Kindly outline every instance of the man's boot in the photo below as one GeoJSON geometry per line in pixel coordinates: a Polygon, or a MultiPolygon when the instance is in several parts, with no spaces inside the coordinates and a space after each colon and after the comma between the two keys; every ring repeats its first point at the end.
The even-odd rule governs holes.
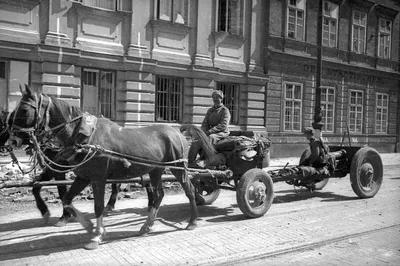
{"type": "Polygon", "coordinates": [[[196,162],[196,159],[199,152],[201,148],[201,144],[200,141],[192,141],[188,154],[188,167],[191,168],[197,168],[199,167],[196,162]]]}

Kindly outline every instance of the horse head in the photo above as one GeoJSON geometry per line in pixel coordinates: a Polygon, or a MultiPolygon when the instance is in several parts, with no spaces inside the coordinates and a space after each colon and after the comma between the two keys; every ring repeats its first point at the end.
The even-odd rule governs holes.
{"type": "Polygon", "coordinates": [[[20,147],[30,139],[30,133],[34,133],[38,128],[41,119],[38,112],[40,108],[41,101],[39,101],[39,97],[36,93],[32,92],[28,85],[25,85],[25,90],[20,86],[22,97],[19,103],[11,115],[10,114],[9,122],[11,137],[10,135],[11,144],[17,147],[20,147]]]}

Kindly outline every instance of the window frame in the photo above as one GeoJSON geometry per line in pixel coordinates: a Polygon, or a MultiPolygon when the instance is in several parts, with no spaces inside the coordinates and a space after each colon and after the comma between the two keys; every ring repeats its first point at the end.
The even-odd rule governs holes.
{"type": "Polygon", "coordinates": [[[89,7],[103,10],[112,11],[124,11],[131,12],[132,10],[132,1],[126,0],[111,0],[114,1],[113,6],[113,8],[109,8],[102,6],[94,5],[90,2],[93,0],[70,0],[71,2],[75,2],[89,7]],[[128,7],[128,8],[125,7],[129,6],[128,7]]]}
{"type": "Polygon", "coordinates": [[[284,82],[283,87],[284,85],[283,96],[283,131],[288,132],[301,132],[302,128],[303,100],[303,93],[304,87],[302,83],[290,82],[284,82]],[[295,90],[298,85],[300,88],[300,99],[287,98],[287,86],[290,86],[288,85],[293,86],[293,97],[295,97],[295,90]],[[300,105],[299,110],[300,112],[298,116],[299,124],[298,129],[295,129],[294,122],[296,116],[294,115],[295,111],[295,103],[299,103],[300,105]],[[287,107],[286,106],[287,101],[292,101],[293,103],[291,107],[292,114],[292,118],[287,122],[286,119],[287,115],[286,114],[287,107]],[[287,123],[291,124],[290,128],[286,128],[287,123]]]}
{"type": "Polygon", "coordinates": [[[156,15],[157,20],[170,22],[171,23],[175,23],[183,25],[189,25],[190,18],[189,13],[191,2],[191,0],[157,0],[156,15]],[[174,19],[175,14],[178,9],[175,9],[174,1],[178,2],[179,1],[184,2],[186,3],[186,7],[184,11],[185,15],[181,16],[184,21],[183,22],[177,21],[179,19],[174,19]],[[161,9],[163,5],[162,4],[163,1],[168,2],[167,6],[168,5],[170,9],[169,16],[170,17],[162,18],[163,11],[161,9]]]}
{"type": "Polygon", "coordinates": [[[183,120],[183,98],[185,83],[185,79],[181,77],[161,75],[157,75],[155,85],[155,111],[154,116],[155,122],[164,123],[181,123],[183,120]],[[171,103],[171,85],[167,83],[168,87],[166,93],[168,97],[162,97],[167,105],[160,107],[160,95],[159,88],[161,79],[166,79],[170,82],[178,82],[179,89],[178,93],[173,92],[175,95],[179,95],[178,104],[177,106],[171,106],[170,101],[171,103]],[[164,111],[168,117],[161,117],[159,109],[162,108],[166,108],[166,111],[164,111]],[[176,114],[179,118],[174,120],[175,119],[171,118],[176,114]],[[179,110],[175,113],[172,113],[172,109],[179,110]]]}
{"type": "Polygon", "coordinates": [[[0,68],[0,70],[5,70],[0,72],[0,73],[3,72],[4,72],[4,76],[0,75],[0,79],[7,79],[7,65],[8,61],[6,60],[4,60],[0,58],[0,64],[4,66],[0,68]]]}
{"type": "Polygon", "coordinates": [[[325,132],[334,132],[335,128],[335,123],[334,118],[335,118],[336,98],[336,91],[335,87],[327,87],[323,86],[325,87],[321,87],[321,109],[322,119],[321,123],[323,123],[323,127],[325,132]],[[333,116],[329,117],[332,121],[331,123],[328,123],[328,115],[326,111],[326,106],[328,106],[329,105],[333,106],[332,107],[332,115],[333,116]],[[325,91],[330,90],[334,91],[330,94],[324,93],[324,89],[325,91]],[[329,101],[329,95],[333,96],[333,101],[329,101]],[[328,128],[328,124],[330,124],[331,128],[331,130],[327,130],[328,128]],[[324,98],[323,100],[324,96],[325,94],[325,100],[324,98]]]}
{"type": "Polygon", "coordinates": [[[97,88],[97,96],[96,103],[97,101],[96,110],[96,114],[90,113],[97,116],[101,115],[112,120],[116,118],[116,72],[111,70],[100,69],[88,68],[82,67],[82,82],[81,90],[82,97],[80,109],[85,110],[84,103],[85,97],[87,97],[87,93],[85,91],[85,73],[91,72],[92,73],[96,73],[96,83],[95,87],[97,88]],[[103,73],[111,73],[113,76],[111,94],[111,98],[108,104],[110,106],[109,110],[105,110],[110,113],[108,114],[103,113],[104,102],[102,99],[102,94],[104,90],[104,86],[102,84],[101,77],[103,73]]]}
{"type": "Polygon", "coordinates": [[[389,59],[391,58],[391,54],[392,44],[391,45],[392,40],[393,26],[393,21],[385,18],[380,17],[382,18],[379,18],[378,29],[378,57],[381,58],[385,59],[389,59]],[[388,47],[388,53],[387,57],[384,53],[382,56],[381,48],[382,50],[381,39],[382,37],[386,37],[384,36],[388,37],[387,45],[384,43],[383,49],[385,49],[385,47],[388,47]],[[383,31],[381,26],[383,21],[391,23],[390,24],[390,31],[388,32],[384,30],[383,31]]]}
{"type": "MultiPolygon", "coordinates": [[[[386,134],[388,133],[389,111],[389,94],[385,93],[376,93],[376,98],[375,102],[376,106],[375,111],[375,125],[374,127],[375,133],[382,134],[386,134]],[[387,105],[385,106],[379,105],[379,96],[385,96],[387,105]],[[384,112],[381,112],[380,122],[378,126],[378,110],[381,109],[384,111],[386,111],[386,119],[381,118],[384,114],[384,112]],[[383,126],[386,130],[382,131],[383,126]],[[380,126],[380,130],[376,129],[380,126]]],[[[384,98],[380,101],[383,102],[384,98]]]]}
{"type": "Polygon", "coordinates": [[[224,93],[223,104],[229,109],[231,116],[231,120],[229,121],[230,125],[239,125],[240,110],[239,106],[240,96],[240,84],[236,83],[222,82],[217,82],[216,86],[216,90],[220,90],[224,93]],[[230,90],[229,92],[227,91],[230,90]]]}
{"type": "Polygon", "coordinates": [[[292,0],[287,0],[287,9],[286,16],[287,14],[286,29],[286,34],[287,38],[288,38],[301,41],[305,41],[306,17],[306,0],[300,0],[301,2],[302,3],[298,5],[303,5],[303,8],[299,7],[298,6],[296,2],[296,6],[291,5],[290,2],[292,0]],[[290,13],[290,9],[292,9],[295,11],[294,24],[294,37],[290,37],[289,35],[290,13]],[[298,18],[298,14],[299,10],[303,12],[303,23],[302,27],[303,27],[302,31],[301,38],[297,38],[298,34],[298,22],[297,24],[298,18]]]}
{"type": "Polygon", "coordinates": [[[243,0],[219,0],[217,1],[216,12],[216,26],[217,32],[225,32],[231,35],[244,36],[244,30],[245,32],[244,25],[245,6],[243,0]],[[239,3],[240,11],[239,9],[240,14],[239,15],[239,29],[236,30],[240,32],[234,32],[233,30],[229,29],[231,22],[230,24],[229,17],[229,6],[228,6],[230,1],[236,1],[239,3]],[[225,3],[226,8],[225,17],[225,22],[226,23],[222,23],[221,13],[222,12],[220,6],[221,6],[223,1],[227,1],[225,3]],[[225,29],[221,28],[223,24],[225,29]],[[227,16],[228,18],[227,20],[226,18],[227,16]]]}
{"type": "Polygon", "coordinates": [[[360,90],[352,89],[349,92],[348,114],[348,119],[349,131],[351,132],[358,133],[362,133],[363,131],[363,124],[364,112],[363,114],[364,108],[364,91],[360,90]],[[359,99],[356,94],[356,103],[354,104],[351,103],[352,97],[352,93],[361,93],[361,97],[362,102],[360,105],[357,103],[357,99],[359,99]],[[357,129],[358,124],[357,121],[357,114],[361,114],[361,118],[359,119],[360,123],[360,129],[358,132],[357,129]],[[355,117],[354,118],[355,122],[353,125],[351,122],[351,113],[353,112],[355,113],[355,117]],[[354,111],[351,110],[352,107],[356,107],[356,110],[354,111]],[[361,111],[357,111],[357,107],[361,107],[361,111]]]}
{"type": "Polygon", "coordinates": [[[323,15],[322,36],[322,45],[328,47],[337,48],[338,46],[338,38],[339,18],[339,5],[338,5],[332,1],[324,0],[323,3],[323,15]],[[325,9],[326,3],[329,3],[331,7],[336,5],[336,7],[332,13],[335,13],[334,16],[330,15],[327,15],[325,9]],[[328,33],[328,38],[324,38],[324,35],[326,31],[325,28],[325,21],[328,21],[328,28],[327,35],[328,33]],[[331,22],[335,20],[335,32],[331,31],[331,22]],[[333,33],[335,37],[334,41],[334,45],[331,45],[331,37],[333,33]],[[326,39],[328,42],[328,44],[325,43],[326,39]]]}
{"type": "Polygon", "coordinates": [[[32,76],[31,74],[32,68],[32,64],[30,61],[15,59],[3,58],[3,56],[0,60],[3,64],[4,68],[4,77],[1,78],[2,81],[0,85],[4,85],[4,93],[0,95],[0,96],[4,96],[3,101],[4,106],[0,106],[1,109],[8,112],[12,112],[15,108],[21,98],[20,85],[24,84],[31,85],[31,80],[32,76]]]}
{"type": "Polygon", "coordinates": [[[351,48],[352,52],[354,52],[358,54],[365,54],[366,52],[366,40],[367,32],[368,18],[368,14],[364,12],[357,10],[353,10],[352,15],[352,43],[351,48]],[[357,39],[355,39],[356,31],[362,30],[363,28],[364,33],[364,37],[362,41],[359,35],[357,39]],[[359,13],[360,22],[356,23],[355,18],[356,13],[359,13]],[[354,45],[355,41],[357,41],[357,49],[358,51],[356,51],[354,45]],[[360,49],[360,42],[364,43],[363,44],[362,47],[362,51],[359,51],[360,49]],[[364,15],[365,19],[361,19],[362,15],[364,15]],[[362,24],[363,20],[365,24],[363,26],[362,24]]]}

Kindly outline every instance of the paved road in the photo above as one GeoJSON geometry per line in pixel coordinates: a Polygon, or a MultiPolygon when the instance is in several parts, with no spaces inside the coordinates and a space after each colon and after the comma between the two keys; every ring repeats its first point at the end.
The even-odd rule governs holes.
{"type": "MultiPolygon", "coordinates": [[[[271,208],[265,216],[257,219],[246,219],[241,213],[237,206],[234,192],[224,191],[213,205],[199,207],[200,218],[199,227],[193,231],[181,230],[186,226],[189,215],[187,200],[184,195],[165,196],[152,236],[141,237],[137,234],[147,215],[145,199],[119,201],[114,212],[104,220],[108,234],[104,242],[97,250],[91,251],[84,250],[83,246],[90,238],[77,222],[73,222],[62,228],[43,225],[38,213],[34,208],[27,210],[22,220],[20,213],[0,217],[0,265],[212,265],[220,264],[277,265],[400,265],[400,217],[397,212],[400,208],[400,166],[390,166],[385,168],[384,182],[380,191],[373,199],[359,200],[350,187],[349,177],[331,180],[323,191],[311,193],[305,190],[297,190],[283,183],[275,183],[275,199],[271,208]]],[[[93,202],[75,204],[80,209],[87,212],[93,218],[93,202]]],[[[51,210],[54,217],[50,222],[55,222],[62,210],[54,205],[51,210]]]]}

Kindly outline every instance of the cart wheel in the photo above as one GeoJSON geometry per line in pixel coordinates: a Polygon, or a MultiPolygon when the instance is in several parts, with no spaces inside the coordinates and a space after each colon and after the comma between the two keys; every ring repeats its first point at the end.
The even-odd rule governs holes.
{"type": "MultiPolygon", "coordinates": [[[[305,160],[310,157],[311,153],[311,151],[309,147],[308,146],[303,152],[300,157],[299,164],[300,166],[303,165],[305,160]]],[[[322,190],[327,184],[329,180],[329,178],[324,178],[322,181],[318,182],[313,185],[313,190],[322,190]]]]}
{"type": "Polygon", "coordinates": [[[364,147],[357,151],[353,158],[351,162],[350,177],[351,185],[354,192],[361,198],[370,198],[375,196],[379,190],[381,186],[383,178],[383,167],[381,158],[379,154],[375,149],[368,147],[364,147]]]}
{"type": "Polygon", "coordinates": [[[195,198],[197,205],[209,205],[211,204],[219,197],[221,190],[218,188],[213,187],[209,186],[205,186],[203,182],[201,182],[197,191],[195,195],[195,198]]]}
{"type": "Polygon", "coordinates": [[[266,172],[261,169],[255,168],[256,169],[251,169],[244,173],[240,180],[238,184],[236,195],[238,206],[245,216],[252,218],[262,217],[269,209],[273,201],[274,196],[273,183],[272,178],[266,172]]]}

